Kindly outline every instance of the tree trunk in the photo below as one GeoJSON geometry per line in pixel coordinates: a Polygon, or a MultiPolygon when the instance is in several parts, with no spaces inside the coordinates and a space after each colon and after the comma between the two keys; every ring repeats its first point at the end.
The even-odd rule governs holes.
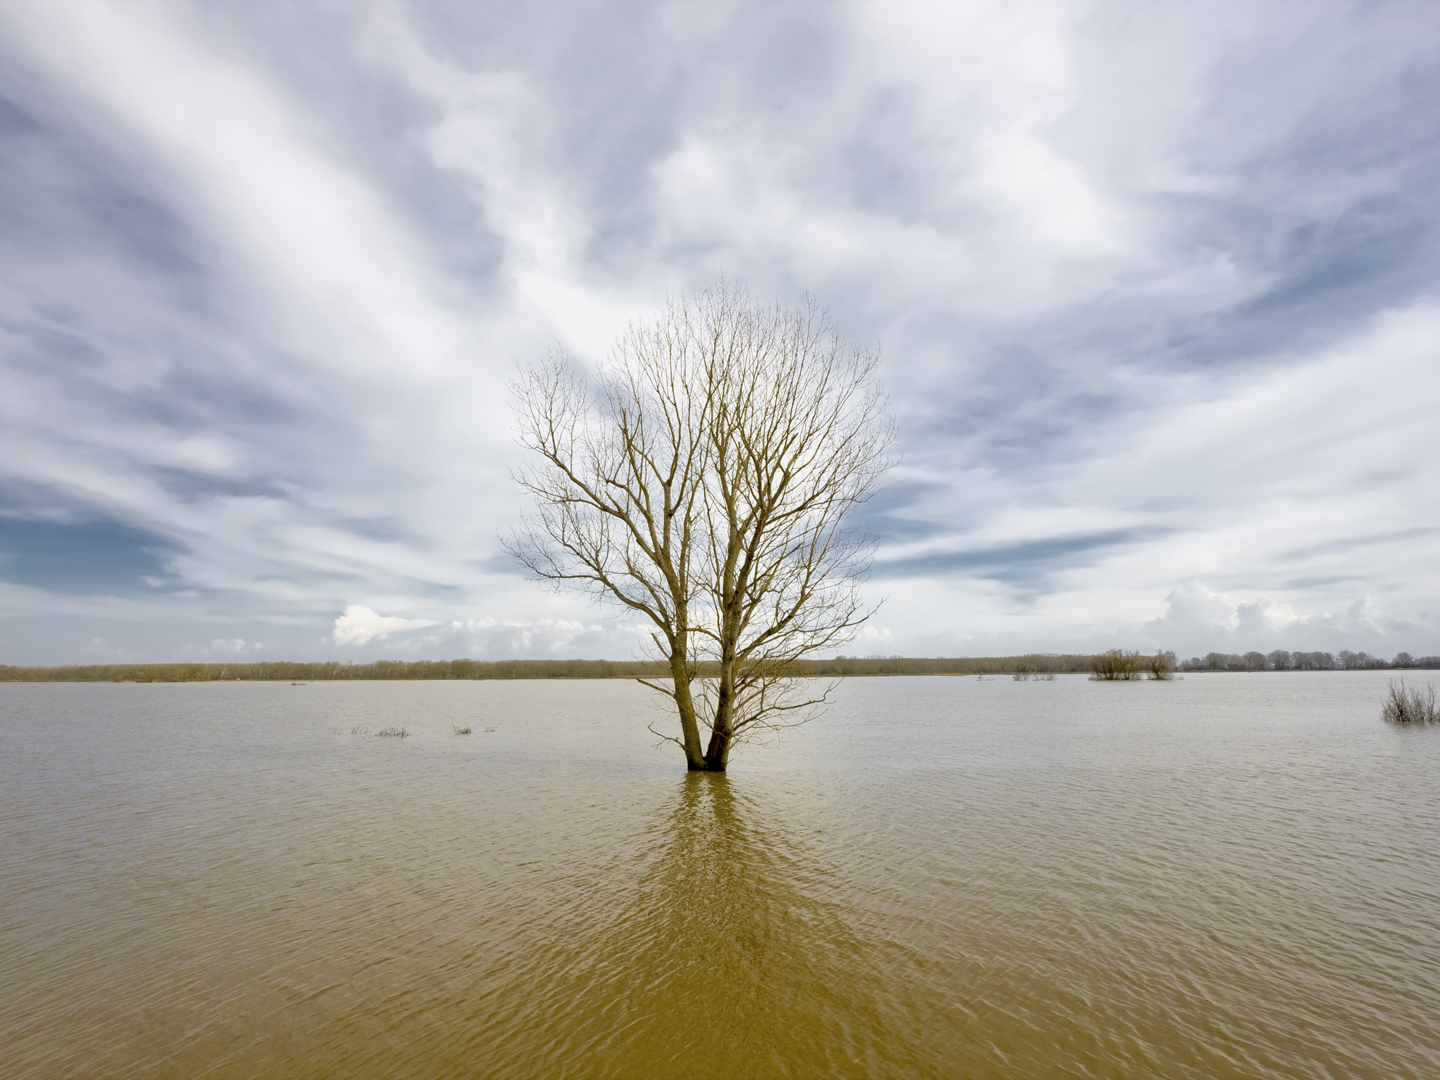
{"type": "Polygon", "coordinates": [[[703,768],[708,771],[715,772],[725,772],[728,764],[728,756],[732,742],[732,737],[728,730],[724,730],[718,726],[712,730],[712,734],[704,760],[703,768]]]}
{"type": "Polygon", "coordinates": [[[735,691],[734,680],[734,658],[727,639],[722,644],[722,657],[720,665],[715,717],[713,722],[711,738],[705,756],[705,769],[714,772],[725,772],[728,762],[728,756],[733,740],[734,702],[735,691]]]}
{"type": "Polygon", "coordinates": [[[706,757],[702,754],[699,734],[686,659],[682,656],[672,656],[671,665],[676,704],[682,730],[682,740],[689,771],[702,771],[708,768],[706,757]]]}

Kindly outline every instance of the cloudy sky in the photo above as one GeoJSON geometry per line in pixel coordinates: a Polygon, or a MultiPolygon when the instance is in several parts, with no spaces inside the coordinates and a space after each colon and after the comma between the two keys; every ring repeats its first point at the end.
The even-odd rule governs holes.
{"type": "Polygon", "coordinates": [[[866,594],[883,604],[852,654],[964,655],[1127,647],[1195,652],[1278,648],[1440,653],[1440,4],[1378,0],[815,2],[601,3],[0,0],[0,663],[186,659],[636,655],[639,628],[527,581],[497,545],[523,508],[509,474],[518,457],[504,382],[558,343],[593,361],[630,319],[724,275],[788,303],[813,290],[849,339],[880,347],[903,457],[865,513],[880,548],[866,594]]]}

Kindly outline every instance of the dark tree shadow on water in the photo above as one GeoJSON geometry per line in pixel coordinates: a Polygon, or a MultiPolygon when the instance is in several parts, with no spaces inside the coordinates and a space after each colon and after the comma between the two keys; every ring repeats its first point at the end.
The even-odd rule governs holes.
{"type": "MultiPolygon", "coordinates": [[[[643,840],[655,854],[633,882],[632,902],[576,931],[604,939],[592,950],[557,948],[551,962],[564,968],[536,989],[550,1002],[539,1025],[545,1050],[534,1047],[514,1071],[561,1076],[631,1077],[922,1076],[931,1072],[916,1058],[915,1031],[905,1030],[903,989],[884,977],[883,949],[860,939],[827,893],[831,871],[815,853],[788,837],[783,822],[768,821],[725,774],[688,773],[669,805],[652,814],[643,840]]],[[[492,1072],[509,1071],[493,1059],[492,1072]]]]}

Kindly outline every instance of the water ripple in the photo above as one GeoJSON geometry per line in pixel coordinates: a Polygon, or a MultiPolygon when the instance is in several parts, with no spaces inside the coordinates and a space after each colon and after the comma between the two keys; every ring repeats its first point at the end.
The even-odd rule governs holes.
{"type": "Polygon", "coordinates": [[[1384,727],[1374,715],[1384,679],[1368,673],[1196,676],[1170,684],[891,679],[848,682],[828,718],[740,756],[729,778],[680,774],[671,755],[651,750],[643,692],[622,682],[0,687],[0,806],[6,823],[0,846],[0,1052],[17,1077],[927,1077],[1424,1077],[1440,1075],[1440,1040],[1429,1020],[1440,989],[1440,811],[1433,798],[1440,738],[1384,727]],[[366,735],[392,724],[413,732],[406,740],[366,735]]]}

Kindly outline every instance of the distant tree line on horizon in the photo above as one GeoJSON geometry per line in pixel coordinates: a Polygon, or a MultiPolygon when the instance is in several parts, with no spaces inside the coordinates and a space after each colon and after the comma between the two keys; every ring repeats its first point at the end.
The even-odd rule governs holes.
{"type": "Polygon", "coordinates": [[[657,677],[667,670],[663,664],[639,661],[575,660],[523,660],[483,661],[459,659],[444,661],[404,661],[382,660],[369,663],[265,661],[242,663],[174,663],[32,667],[0,666],[0,681],[160,682],[261,681],[332,681],[520,679],[657,677]]]}
{"type": "Polygon", "coordinates": [[[1208,653],[1204,658],[1193,657],[1177,665],[1181,671],[1264,671],[1440,669],[1440,655],[1415,658],[1407,652],[1399,652],[1390,662],[1367,653],[1343,650],[1338,653],[1275,650],[1267,654],[1254,651],[1241,654],[1208,653]]]}
{"type": "MultiPolygon", "coordinates": [[[[247,663],[175,663],[38,667],[0,666],[0,682],[136,682],[428,680],[666,678],[670,669],[664,662],[591,660],[515,660],[487,661],[458,659],[445,661],[377,661],[370,663],[260,661],[247,663]]],[[[1087,655],[1031,654],[1023,656],[979,658],[908,658],[897,656],[838,657],[794,662],[790,674],[802,677],[818,677],[1068,672],[1088,672],[1090,659],[1087,655]]],[[[698,665],[698,677],[710,676],[709,665],[698,665]]]]}
{"type": "MultiPolygon", "coordinates": [[[[441,661],[375,661],[370,663],[261,661],[246,663],[172,663],[33,667],[0,665],[0,682],[174,682],[253,681],[302,682],[319,681],[666,678],[670,670],[664,662],[593,660],[487,660],[457,659],[441,661]]],[[[895,655],[799,660],[787,672],[798,677],[853,677],[918,675],[1043,674],[1086,674],[1096,671],[1096,661],[1109,655],[1035,653],[1005,657],[912,658],[895,655]]],[[[1289,652],[1279,650],[1269,653],[1223,654],[1214,652],[1175,665],[1181,672],[1402,669],[1440,669],[1440,656],[1414,658],[1404,651],[1388,662],[1364,653],[1289,652]]],[[[712,677],[707,665],[700,664],[696,675],[701,678],[712,677]]]]}

